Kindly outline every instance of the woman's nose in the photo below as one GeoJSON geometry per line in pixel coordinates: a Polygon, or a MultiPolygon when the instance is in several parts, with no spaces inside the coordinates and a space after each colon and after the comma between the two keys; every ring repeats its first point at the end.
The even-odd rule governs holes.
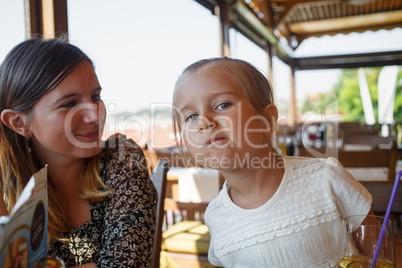
{"type": "Polygon", "coordinates": [[[98,123],[99,121],[100,113],[98,105],[92,104],[87,104],[85,108],[83,110],[83,122],[89,124],[94,123],[98,123]]]}

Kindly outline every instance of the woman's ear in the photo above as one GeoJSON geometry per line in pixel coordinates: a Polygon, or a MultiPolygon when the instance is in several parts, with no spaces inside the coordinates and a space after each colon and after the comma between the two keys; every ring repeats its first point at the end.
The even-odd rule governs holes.
{"type": "Polygon", "coordinates": [[[27,137],[27,132],[28,134],[28,138],[32,136],[32,134],[28,129],[27,125],[26,124],[26,116],[25,114],[16,112],[11,109],[6,109],[1,112],[1,121],[8,127],[17,133],[23,136],[23,137],[27,137]]]}
{"type": "Polygon", "coordinates": [[[265,134],[267,135],[271,135],[275,132],[277,125],[278,115],[278,111],[277,107],[273,104],[268,104],[264,109],[264,116],[266,117],[267,121],[266,130],[265,134]]]}

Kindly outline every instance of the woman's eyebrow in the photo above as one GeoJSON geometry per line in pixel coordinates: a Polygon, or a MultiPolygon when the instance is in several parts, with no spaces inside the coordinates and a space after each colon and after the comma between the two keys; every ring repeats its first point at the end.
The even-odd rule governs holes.
{"type": "MultiPolygon", "coordinates": [[[[58,98],[56,102],[59,102],[69,98],[74,97],[80,94],[76,93],[70,93],[72,94],[65,95],[59,98],[59,100],[58,98]]],[[[98,87],[96,88],[91,92],[101,91],[103,89],[100,87],[98,87]]]]}
{"type": "Polygon", "coordinates": [[[71,94],[65,95],[56,100],[56,102],[59,102],[64,100],[78,95],[77,93],[73,93],[71,94]]]}

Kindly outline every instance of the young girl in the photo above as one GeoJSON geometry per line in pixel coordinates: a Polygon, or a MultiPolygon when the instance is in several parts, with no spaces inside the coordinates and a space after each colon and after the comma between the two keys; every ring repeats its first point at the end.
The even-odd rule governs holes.
{"type": "Polygon", "coordinates": [[[366,215],[370,213],[371,197],[367,190],[352,177],[335,158],[322,159],[284,156],[275,154],[271,140],[275,131],[278,112],[273,102],[272,89],[267,79],[261,72],[245,61],[226,58],[214,58],[199,61],[187,67],[179,78],[175,87],[173,103],[176,111],[173,116],[176,131],[182,139],[177,142],[184,141],[187,154],[200,166],[219,170],[226,180],[220,193],[209,205],[205,214],[205,222],[211,234],[211,240],[208,257],[210,262],[215,265],[229,267],[336,267],[340,258],[339,251],[340,227],[345,216],[355,214],[366,215]]]}
{"type": "MultiPolygon", "coordinates": [[[[48,184],[49,206],[48,235],[49,243],[48,254],[62,258],[67,267],[86,265],[84,267],[149,267],[152,260],[152,251],[155,229],[157,193],[148,175],[146,162],[140,147],[122,135],[111,136],[103,145],[101,139],[106,116],[105,106],[100,96],[102,89],[95,73],[91,60],[78,48],[60,39],[51,40],[31,39],[19,44],[9,53],[0,67],[0,109],[1,113],[0,134],[0,182],[1,190],[8,212],[12,209],[31,175],[48,164],[48,184]]],[[[4,214],[4,203],[0,200],[0,211],[4,214]]]]}

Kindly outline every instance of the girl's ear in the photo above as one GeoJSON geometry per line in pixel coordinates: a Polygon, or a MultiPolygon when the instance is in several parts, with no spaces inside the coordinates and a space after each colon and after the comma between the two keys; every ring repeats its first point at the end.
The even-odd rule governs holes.
{"type": "Polygon", "coordinates": [[[266,117],[267,121],[266,130],[265,134],[267,135],[271,135],[275,132],[277,125],[278,115],[278,111],[277,107],[273,104],[268,104],[264,109],[264,116],[266,117]]]}
{"type": "Polygon", "coordinates": [[[28,128],[26,124],[26,116],[25,114],[16,112],[11,109],[6,109],[1,112],[1,121],[8,127],[17,133],[24,137],[28,137],[29,139],[32,135],[32,132],[28,131],[28,128]]]}

